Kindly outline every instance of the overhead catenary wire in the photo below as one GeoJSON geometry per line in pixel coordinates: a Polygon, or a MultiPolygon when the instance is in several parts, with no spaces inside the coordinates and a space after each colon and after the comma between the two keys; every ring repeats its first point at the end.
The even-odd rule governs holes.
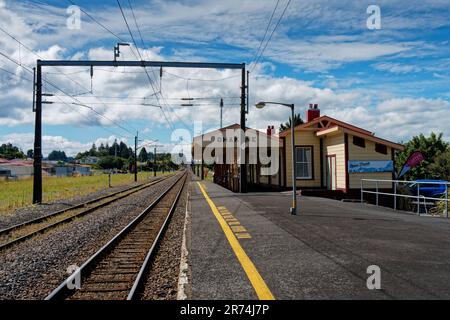
{"type": "Polygon", "coordinates": [[[263,55],[274,34],[282,20],[291,2],[291,0],[288,0],[284,9],[278,20],[269,37],[266,43],[258,56],[251,69],[250,72],[252,72],[263,55]]]}
{"type": "MultiPolygon", "coordinates": [[[[272,22],[274,16],[278,7],[280,0],[277,0],[275,7],[273,10],[269,20],[263,37],[261,41],[260,42],[259,46],[252,61],[256,61],[257,59],[263,44],[265,40],[269,29],[272,22]]],[[[253,66],[254,66],[257,64],[255,63],[253,66]]],[[[253,68],[250,70],[253,71],[253,68]]]]}
{"type": "MultiPolygon", "coordinates": [[[[161,76],[160,78],[160,87],[158,92],[157,93],[154,89],[155,97],[157,97],[158,93],[161,95],[161,99],[163,100],[163,104],[168,108],[170,112],[174,113],[175,115],[186,128],[187,126],[183,120],[179,118],[177,114],[172,110],[170,106],[165,99],[164,95],[162,93],[162,89],[161,76]]],[[[145,44],[139,25],[137,21],[131,1],[132,0],[128,0],[128,2],[135,24],[136,28],[138,31],[139,36],[141,41],[142,46],[145,50],[145,44]]],[[[158,98],[157,100],[159,105],[160,103],[161,107],[161,110],[166,119],[169,120],[164,111],[163,107],[158,98]]],[[[157,77],[152,67],[151,70],[156,80],[157,77]]],[[[167,123],[172,123],[172,131],[174,127],[173,124],[173,120],[171,120],[167,123]]],[[[131,35],[131,30],[130,33],[131,35]]],[[[147,57],[148,59],[148,54],[147,57]]]]}
{"type": "Polygon", "coordinates": [[[185,77],[166,71],[165,72],[165,73],[177,78],[184,80],[197,81],[202,81],[209,82],[207,81],[215,82],[222,81],[238,77],[242,76],[239,74],[234,75],[222,78],[214,79],[207,79],[197,78],[185,77]]]}
{"type": "MultiPolygon", "coordinates": [[[[88,117],[71,106],[66,102],[63,100],[58,96],[56,98],[63,104],[70,107],[71,109],[72,110],[79,114],[90,122],[93,123],[94,123],[92,119],[88,117]]],[[[33,82],[33,80],[32,79],[19,76],[12,72],[3,68],[0,68],[0,70],[1,70],[12,75],[20,78],[26,81],[33,82]]],[[[115,135],[116,136],[121,137],[121,135],[105,127],[100,123],[95,123],[95,124],[100,126],[103,130],[107,131],[115,135]]],[[[23,65],[19,67],[27,68],[23,66],[23,65]]],[[[3,55],[1,52],[0,54],[3,56],[3,55]]]]}
{"type": "MultiPolygon", "coordinates": [[[[118,5],[124,21],[132,40],[141,61],[144,61],[138,47],[132,32],[128,23],[128,21],[126,17],[120,2],[121,1],[117,0],[118,5]]],[[[153,81],[148,73],[148,72],[145,66],[144,65],[144,69],[150,84],[152,88],[154,93],[156,93],[156,90],[154,86],[153,81]]],[[[161,107],[160,111],[161,110],[166,121],[168,123],[172,130],[174,129],[173,123],[169,120],[163,108],[161,107]]],[[[158,98],[158,104],[161,105],[158,98]]]]}
{"type": "MultiPolygon", "coordinates": [[[[162,74],[160,77],[160,86],[159,93],[163,102],[163,103],[170,112],[175,115],[176,119],[177,118],[188,130],[189,128],[182,118],[180,118],[176,112],[174,112],[174,111],[170,105],[166,100],[162,92],[162,85],[161,80],[162,74]]],[[[136,17],[134,13],[134,10],[130,0],[128,0],[128,2],[136,27],[138,31],[139,35],[143,48],[145,48],[145,43],[138,23],[136,17]]],[[[161,106],[161,110],[166,119],[169,120],[164,111],[163,107],[158,98],[158,104],[160,104],[161,106]]],[[[152,71],[155,78],[157,77],[154,72],[154,71],[151,67],[151,71],[152,71]]],[[[157,97],[158,93],[155,92],[155,96],[157,97]]],[[[173,122],[171,119],[172,125],[172,130],[173,128],[173,122]]],[[[132,35],[130,29],[130,35],[132,35]]]]}
{"type": "MultiPolygon", "coordinates": [[[[141,97],[133,97],[129,96],[125,97],[115,96],[100,96],[97,95],[93,96],[86,96],[82,98],[94,98],[96,97],[106,99],[121,99],[126,100],[124,99],[131,100],[147,100],[155,98],[153,97],[147,97],[149,96],[141,97]]],[[[191,97],[190,100],[215,100],[223,98],[224,99],[240,99],[242,98],[238,96],[232,97],[234,96],[212,96],[210,97],[191,97]]],[[[184,97],[165,97],[166,100],[186,100],[186,98],[184,97]]],[[[59,94],[55,94],[56,97],[59,94]]],[[[75,94],[74,97],[76,97],[75,94]]]]}
{"type": "MultiPolygon", "coordinates": [[[[37,57],[42,60],[44,60],[44,58],[32,49],[26,45],[24,44],[14,36],[5,30],[4,28],[0,27],[0,31],[1,31],[15,41],[20,44],[31,53],[37,57]]],[[[91,93],[92,89],[87,88],[71,77],[69,75],[62,72],[57,67],[53,67],[54,69],[58,71],[58,73],[53,73],[55,74],[59,74],[64,76],[74,83],[81,87],[82,88],[87,91],[83,93],[82,94],[84,94],[91,93]]],[[[16,64],[20,67],[23,67],[23,65],[19,60],[19,62],[11,60],[11,59],[4,54],[1,55],[5,57],[16,64]]],[[[50,84],[49,80],[45,78],[43,80],[44,83],[50,84]]],[[[64,92],[62,90],[54,85],[52,85],[53,87],[62,92],[64,92]]],[[[74,96],[65,92],[64,93],[64,94],[72,97],[73,98],[74,96]]],[[[133,126],[127,125],[129,126],[134,130],[136,129],[131,127],[133,126]]],[[[106,104],[102,103],[106,108],[106,104]]],[[[102,100],[98,99],[97,100],[101,102],[101,101],[102,100]]],[[[132,131],[126,130],[130,133],[132,131]]]]}
{"type": "Polygon", "coordinates": [[[120,41],[123,42],[127,42],[109,28],[100,22],[95,18],[87,12],[82,8],[75,3],[74,1],[70,0],[65,0],[68,2],[73,5],[77,5],[80,9],[80,11],[84,13],[87,16],[93,21],[105,30],[111,34],[115,37],[120,41]]]}
{"type": "MultiPolygon", "coordinates": [[[[70,98],[79,103],[83,103],[81,101],[67,93],[66,91],[60,88],[56,85],[47,79],[43,79],[43,83],[44,82],[51,86],[62,93],[66,96],[70,98]]],[[[100,116],[104,118],[123,130],[134,135],[134,132],[131,131],[126,128],[115,121],[98,112],[94,109],[92,108],[93,111],[100,116]]],[[[24,65],[20,65],[19,62],[11,58],[2,52],[0,52],[0,56],[4,57],[18,66],[22,68],[32,74],[34,73],[32,69],[24,65]]]]}
{"type": "Polygon", "coordinates": [[[28,81],[32,81],[32,79],[26,78],[16,74],[16,73],[13,72],[6,69],[0,67],[0,70],[13,76],[19,79],[20,79],[28,81]]]}

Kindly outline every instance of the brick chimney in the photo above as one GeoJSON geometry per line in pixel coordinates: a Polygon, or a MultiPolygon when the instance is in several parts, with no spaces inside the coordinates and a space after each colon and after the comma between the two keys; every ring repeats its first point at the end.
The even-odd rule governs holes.
{"type": "Polygon", "coordinates": [[[320,109],[318,108],[318,104],[309,104],[309,108],[307,111],[307,122],[309,122],[315,119],[320,117],[320,109]]]}
{"type": "Polygon", "coordinates": [[[275,133],[275,130],[273,124],[271,127],[270,124],[267,128],[266,132],[268,136],[270,136],[275,133]]]}

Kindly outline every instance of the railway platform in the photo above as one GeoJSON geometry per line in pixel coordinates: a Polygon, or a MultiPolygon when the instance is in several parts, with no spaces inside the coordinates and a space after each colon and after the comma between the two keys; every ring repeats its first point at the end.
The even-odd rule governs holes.
{"type": "Polygon", "coordinates": [[[191,181],[188,207],[190,218],[189,262],[191,267],[190,298],[195,299],[414,299],[450,298],[450,221],[445,219],[420,217],[383,208],[355,203],[346,203],[329,199],[299,196],[299,215],[289,215],[290,193],[273,192],[237,194],[208,181],[191,181]],[[370,265],[379,267],[381,289],[368,289],[367,280],[372,275],[370,265]]]}

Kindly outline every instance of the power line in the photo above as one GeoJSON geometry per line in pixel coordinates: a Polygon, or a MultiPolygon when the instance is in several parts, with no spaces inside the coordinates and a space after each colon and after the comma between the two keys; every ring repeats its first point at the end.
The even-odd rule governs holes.
{"type": "MultiPolygon", "coordinates": [[[[79,103],[83,103],[81,101],[74,97],[69,94],[50,81],[46,79],[43,79],[43,81],[70,98],[79,103]]],[[[4,57],[18,66],[22,68],[32,74],[35,72],[28,67],[19,63],[2,52],[0,52],[0,55],[4,57]]],[[[134,135],[134,133],[129,130],[121,125],[115,121],[98,112],[94,109],[92,107],[92,111],[93,111],[100,116],[110,121],[118,127],[134,135]]]]}
{"type": "Polygon", "coordinates": [[[126,41],[122,39],[122,38],[112,31],[107,27],[96,19],[82,8],[75,3],[71,0],[67,0],[70,4],[75,5],[77,5],[84,14],[85,14],[92,20],[105,30],[111,34],[115,37],[122,42],[126,42],[126,41]]]}
{"type": "MultiPolygon", "coordinates": [[[[144,61],[141,54],[131,30],[126,17],[119,0],[117,0],[118,5],[125,23],[132,40],[137,52],[139,56],[140,61],[144,61]]],[[[155,93],[156,91],[154,87],[153,82],[153,81],[150,77],[145,66],[144,65],[144,69],[151,86],[154,91],[155,93]]]]}
{"type": "MultiPolygon", "coordinates": [[[[15,37],[9,33],[1,27],[0,26],[0,31],[1,31],[18,43],[28,50],[31,53],[37,57],[42,60],[44,60],[44,58],[38,54],[32,49],[23,43],[15,37]]],[[[58,71],[58,73],[53,73],[56,74],[60,74],[66,77],[71,81],[79,86],[85,90],[87,90],[88,91],[82,94],[88,93],[91,93],[91,91],[80,83],[69,76],[69,74],[66,74],[62,72],[57,67],[53,67],[54,69],[58,71]]],[[[20,66],[22,66],[21,62],[17,63],[13,61],[13,62],[19,65],[20,66]]],[[[50,82],[46,80],[48,79],[44,79],[45,84],[50,82]]],[[[74,96],[67,93],[64,93],[67,95],[73,97],[74,96]]],[[[53,85],[56,88],[62,92],[61,89],[58,88],[53,85]]],[[[12,60],[7,57],[3,55],[11,61],[12,61],[12,60]]],[[[102,103],[106,108],[106,104],[102,103]]],[[[102,100],[98,99],[97,100],[101,102],[101,101],[102,100]]],[[[132,129],[136,129],[134,128],[133,128],[129,125],[132,129]]]]}
{"type": "Polygon", "coordinates": [[[118,137],[121,137],[121,135],[104,126],[99,122],[94,122],[93,120],[77,110],[78,109],[72,108],[72,106],[60,98],[58,97],[56,97],[61,103],[69,107],[74,111],[79,114],[91,123],[95,125],[99,125],[102,129],[109,132],[118,137]]]}
{"type": "MultiPolygon", "coordinates": [[[[148,100],[154,98],[156,99],[156,97],[132,97],[126,96],[128,97],[108,96],[101,96],[95,95],[97,96],[86,96],[82,98],[93,98],[114,99],[121,99],[126,100],[124,99],[131,100],[148,100]]],[[[241,99],[241,97],[235,96],[237,97],[229,96],[213,96],[209,97],[192,97],[189,99],[194,100],[214,100],[223,98],[224,99],[241,99]]],[[[184,97],[167,97],[166,100],[186,100],[186,98],[184,97]]],[[[54,95],[57,96],[57,94],[54,95]]],[[[110,102],[105,102],[108,103],[110,102]]]]}
{"type": "Polygon", "coordinates": [[[10,74],[15,77],[18,78],[28,81],[32,81],[32,79],[26,78],[16,74],[13,72],[0,67],[0,71],[1,70],[9,74],[10,74]]]}
{"type": "MultiPolygon", "coordinates": [[[[134,44],[137,52],[141,61],[144,61],[138,47],[134,37],[128,23],[128,21],[123,10],[119,0],[116,0],[123,18],[129,33],[134,44]]],[[[154,87],[153,82],[148,73],[144,65],[144,69],[150,84],[152,88],[154,93],[156,94],[156,90],[154,87]]],[[[174,129],[173,125],[169,120],[162,107],[161,106],[161,110],[165,119],[171,128],[174,129]]],[[[161,105],[158,98],[157,97],[158,104],[160,104],[161,105]]]]}
{"type": "Polygon", "coordinates": [[[240,74],[238,75],[234,75],[222,78],[216,79],[203,79],[195,78],[185,77],[165,71],[165,73],[166,73],[174,77],[185,80],[194,81],[209,81],[213,82],[222,81],[229,79],[234,78],[241,76],[240,74]]]}
{"type": "MultiPolygon", "coordinates": [[[[138,23],[135,15],[133,7],[131,3],[131,0],[127,0],[135,23],[136,28],[138,31],[141,42],[143,48],[145,48],[145,43],[138,23]]],[[[170,111],[175,114],[176,117],[187,127],[183,120],[178,117],[173,111],[170,106],[165,99],[165,98],[162,93],[161,88],[162,88],[161,81],[161,77],[160,79],[160,85],[159,94],[160,94],[163,101],[163,103],[169,110],[170,111]]],[[[154,89],[155,97],[156,97],[159,105],[161,105],[161,110],[166,120],[169,120],[165,113],[161,104],[158,98],[157,99],[158,92],[157,93],[154,89]]],[[[151,70],[155,79],[158,77],[156,76],[153,68],[151,68],[151,70]]],[[[174,128],[172,119],[170,119],[170,122],[172,126],[172,130],[174,128]]],[[[147,57],[148,59],[148,54],[147,57]]]]}
{"type": "MultiPolygon", "coordinates": [[[[68,103],[64,101],[58,96],[56,98],[62,102],[60,103],[62,103],[68,106],[73,110],[79,114],[92,123],[94,123],[91,118],[89,118],[75,109],[71,107],[68,103]]],[[[8,73],[27,81],[33,82],[33,80],[19,76],[12,72],[3,68],[0,68],[0,70],[1,70],[8,73]]],[[[105,127],[100,123],[98,123],[104,130],[108,131],[113,134],[120,137],[120,135],[113,131],[105,127]]],[[[14,62],[12,59],[10,59],[4,54],[0,52],[0,56],[1,55],[7,58],[14,63],[17,64],[15,60],[14,62]]],[[[33,72],[32,71],[27,69],[27,67],[18,64],[18,66],[24,68],[24,70],[33,72]]]]}
{"type": "MultiPolygon", "coordinates": [[[[256,61],[257,58],[261,48],[265,40],[269,29],[275,13],[278,7],[280,0],[277,0],[276,6],[272,12],[271,16],[268,23],[263,37],[261,41],[253,59],[253,61],[256,61]]],[[[252,70],[250,71],[253,71],[253,67],[252,70]]]]}
{"type": "Polygon", "coordinates": [[[260,59],[263,55],[268,45],[272,38],[272,37],[280,23],[285,13],[291,2],[291,0],[288,0],[288,1],[282,13],[277,22],[268,39],[265,45],[257,59],[254,64],[250,72],[252,72],[259,61],[260,59]]]}

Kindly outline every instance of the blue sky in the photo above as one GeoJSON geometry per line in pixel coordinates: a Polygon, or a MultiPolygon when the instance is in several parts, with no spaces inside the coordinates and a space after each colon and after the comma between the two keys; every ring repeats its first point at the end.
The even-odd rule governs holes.
{"type": "MultiPolygon", "coordinates": [[[[310,1],[292,0],[258,64],[254,65],[254,59],[277,1],[200,0],[194,1],[165,1],[131,0],[143,40],[142,44],[127,0],[120,0],[139,49],[145,59],[179,61],[246,62],[251,70],[251,103],[261,100],[277,100],[296,104],[298,112],[303,116],[309,103],[318,103],[323,113],[373,131],[379,136],[396,141],[403,141],[418,133],[442,132],[449,141],[450,77],[450,4],[446,1],[310,1]],[[366,11],[372,3],[381,8],[381,30],[368,30],[366,22],[369,16],[366,11]]],[[[156,138],[170,150],[174,143],[170,138],[174,128],[193,130],[193,121],[201,121],[204,131],[219,125],[218,97],[225,97],[224,125],[239,122],[239,75],[236,71],[171,69],[164,70],[161,84],[165,115],[157,108],[142,105],[143,97],[149,97],[153,91],[142,69],[105,68],[94,72],[93,93],[74,97],[109,118],[103,118],[82,107],[73,105],[74,99],[62,96],[50,98],[59,103],[44,106],[44,153],[60,147],[72,155],[93,143],[110,142],[117,138],[132,143],[132,132],[138,130],[145,142],[156,138]],[[195,107],[181,107],[181,97],[202,98],[195,107]],[[61,104],[61,99],[70,105],[61,104]]],[[[0,0],[0,27],[46,59],[111,59],[117,39],[94,22],[85,14],[81,13],[81,30],[69,30],[66,25],[70,1],[18,1],[0,0]]],[[[10,141],[25,149],[32,147],[33,117],[31,110],[31,97],[29,75],[26,71],[0,56],[0,95],[0,142],[10,141]]],[[[125,41],[132,41],[116,1],[72,1],[125,41]]],[[[73,96],[92,86],[87,68],[50,70],[44,75],[73,96]]],[[[0,51],[27,67],[33,67],[37,57],[0,30],[0,51]]],[[[247,118],[251,127],[260,128],[286,121],[289,111],[273,107],[262,111],[251,108],[247,118]]],[[[280,0],[269,28],[270,34],[289,0],[280,0]]],[[[160,84],[158,69],[149,72],[157,88],[160,84]]],[[[122,59],[135,59],[129,48],[123,48],[122,59]]],[[[149,98],[148,102],[157,103],[157,99],[149,98]]]]}

